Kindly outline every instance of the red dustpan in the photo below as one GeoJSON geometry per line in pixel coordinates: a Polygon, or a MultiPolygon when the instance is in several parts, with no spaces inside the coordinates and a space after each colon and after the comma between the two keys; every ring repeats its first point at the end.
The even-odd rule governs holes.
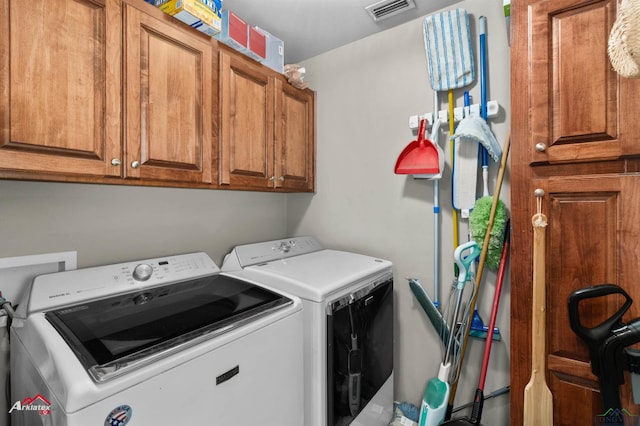
{"type": "Polygon", "coordinates": [[[439,155],[437,148],[433,142],[424,138],[426,124],[426,120],[422,119],[419,126],[418,139],[411,142],[401,153],[396,162],[395,169],[395,174],[430,175],[438,175],[441,173],[439,155]]]}

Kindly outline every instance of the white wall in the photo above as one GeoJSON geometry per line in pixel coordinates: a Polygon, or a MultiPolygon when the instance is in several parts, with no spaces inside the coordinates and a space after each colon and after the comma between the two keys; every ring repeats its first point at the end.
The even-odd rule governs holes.
{"type": "Polygon", "coordinates": [[[78,251],[78,268],[195,251],[205,251],[220,265],[224,255],[236,244],[286,237],[286,196],[282,194],[207,190],[96,185],[10,181],[0,181],[0,257],[6,257],[71,250],[78,251]]]}
{"type": "MultiPolygon", "coordinates": [[[[422,18],[305,61],[306,79],[317,93],[317,195],[297,194],[288,196],[288,235],[314,234],[327,246],[379,256],[394,262],[396,304],[395,353],[396,400],[419,404],[427,379],[436,376],[441,357],[437,335],[409,289],[405,277],[417,277],[433,296],[433,182],[393,174],[394,165],[399,153],[414,138],[408,127],[408,116],[433,111],[433,93],[429,84],[422,29],[422,18]]],[[[501,106],[500,116],[491,120],[492,129],[502,145],[508,129],[509,115],[509,56],[501,0],[474,1],[466,0],[459,4],[469,12],[478,72],[478,16],[485,14],[488,19],[488,92],[490,100],[498,100],[501,106]]],[[[507,279],[503,293],[498,321],[503,340],[494,344],[485,394],[509,384],[509,283],[507,279]]],[[[441,182],[442,232],[441,248],[442,288],[441,300],[445,300],[453,277],[453,259],[450,170],[449,165],[441,182]]],[[[471,338],[457,394],[456,406],[471,401],[478,382],[484,347],[483,342],[471,338]]],[[[483,424],[508,425],[508,394],[486,401],[483,424]]],[[[478,301],[481,315],[488,323],[496,274],[487,272],[478,301]]],[[[475,103],[480,102],[480,85],[477,71],[475,84],[469,87],[475,103]]],[[[490,188],[492,195],[498,166],[492,162],[490,188]]],[[[509,204],[509,186],[507,174],[501,198],[509,204]]],[[[463,89],[455,92],[457,106],[462,106],[463,89]]],[[[439,137],[440,146],[449,147],[443,131],[439,137]]],[[[442,95],[440,109],[446,109],[446,96],[442,95]]],[[[461,229],[461,235],[466,236],[466,223],[461,229]]]]}

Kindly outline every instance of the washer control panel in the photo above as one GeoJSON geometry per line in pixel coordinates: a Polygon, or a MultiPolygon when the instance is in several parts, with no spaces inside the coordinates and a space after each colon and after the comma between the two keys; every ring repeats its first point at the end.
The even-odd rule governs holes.
{"type": "Polygon", "coordinates": [[[27,306],[26,311],[16,312],[23,315],[87,301],[102,298],[136,289],[157,286],[218,273],[220,269],[206,253],[191,253],[158,258],[75,270],[43,275],[36,277],[27,295],[28,301],[21,301],[19,308],[27,306]]]}

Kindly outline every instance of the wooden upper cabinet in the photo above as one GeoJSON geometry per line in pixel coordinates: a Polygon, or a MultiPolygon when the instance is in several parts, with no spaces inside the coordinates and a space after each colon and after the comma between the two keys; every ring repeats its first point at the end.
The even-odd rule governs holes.
{"type": "Polygon", "coordinates": [[[211,188],[294,191],[312,191],[314,182],[315,121],[315,94],[310,90],[298,90],[289,85],[282,75],[234,51],[141,0],[0,0],[3,12],[0,16],[0,177],[7,178],[211,188]]]}
{"type": "Polygon", "coordinates": [[[219,157],[220,167],[220,185],[233,187],[273,188],[275,179],[273,159],[274,141],[274,109],[275,81],[274,76],[265,69],[249,62],[240,56],[221,50],[220,57],[221,141],[219,157]]]}
{"type": "Polygon", "coordinates": [[[287,83],[282,77],[263,67],[244,58],[238,54],[221,51],[220,64],[221,105],[220,185],[238,188],[270,189],[288,191],[314,191],[315,131],[315,97],[313,91],[297,89],[287,83]]]}
{"type": "Polygon", "coordinates": [[[86,0],[37,0],[33,1],[1,0],[2,12],[0,21],[0,169],[75,175],[118,176],[121,168],[111,165],[111,160],[119,158],[121,151],[121,124],[119,103],[121,80],[121,33],[120,2],[116,0],[98,2],[86,0]]]}
{"type": "Polygon", "coordinates": [[[315,141],[315,114],[314,110],[315,102],[314,92],[308,91],[301,91],[278,79],[276,87],[277,94],[275,127],[276,133],[276,145],[275,166],[276,186],[289,190],[312,191],[314,187],[315,141]]]}
{"type": "Polygon", "coordinates": [[[124,177],[174,181],[201,182],[212,183],[212,98],[213,46],[208,40],[149,15],[130,5],[125,5],[125,82],[124,95],[126,118],[124,177]]]}
{"type": "Polygon", "coordinates": [[[632,105],[640,94],[637,83],[618,76],[609,63],[607,52],[608,36],[616,16],[616,0],[580,2],[573,0],[547,0],[532,3],[529,7],[530,26],[529,30],[530,44],[529,71],[531,120],[530,163],[544,162],[555,163],[609,160],[640,153],[640,120],[628,120],[618,112],[632,105]]]}

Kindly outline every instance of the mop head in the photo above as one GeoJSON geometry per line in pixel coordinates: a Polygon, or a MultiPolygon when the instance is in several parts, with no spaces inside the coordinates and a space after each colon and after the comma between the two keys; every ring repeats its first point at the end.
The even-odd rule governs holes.
{"type": "MultiPolygon", "coordinates": [[[[497,271],[500,263],[504,241],[504,234],[508,219],[508,215],[506,207],[502,200],[498,200],[494,222],[490,237],[488,249],[485,262],[485,266],[490,270],[497,271]]],[[[487,230],[493,199],[490,195],[478,199],[469,218],[470,231],[473,239],[479,246],[483,246],[485,235],[487,230]]]]}
{"type": "Polygon", "coordinates": [[[467,141],[480,143],[486,148],[488,153],[496,162],[500,161],[502,153],[502,149],[490,128],[484,119],[476,116],[470,116],[461,120],[455,131],[455,133],[451,138],[459,139],[463,141],[467,141]]]}
{"type": "Polygon", "coordinates": [[[436,91],[444,91],[464,87],[474,82],[475,77],[469,17],[465,9],[458,8],[428,16],[424,19],[423,28],[431,88],[436,91]]]}

